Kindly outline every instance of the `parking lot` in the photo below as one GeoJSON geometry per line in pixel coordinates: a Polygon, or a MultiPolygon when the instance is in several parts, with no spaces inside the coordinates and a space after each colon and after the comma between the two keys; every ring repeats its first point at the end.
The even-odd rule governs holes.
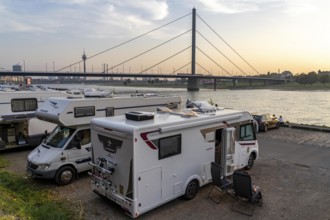
{"type": "MultiPolygon", "coordinates": [[[[260,186],[264,199],[264,203],[262,207],[256,206],[252,219],[330,219],[330,174],[329,169],[315,166],[304,165],[303,161],[299,164],[284,160],[268,155],[262,155],[262,145],[260,149],[261,156],[254,166],[249,172],[252,178],[253,182],[260,186]]],[[[211,184],[200,189],[200,191],[195,199],[188,201],[177,199],[168,203],[140,216],[139,219],[247,219],[248,217],[239,213],[231,211],[231,207],[235,200],[227,194],[218,192],[214,190],[211,196],[220,198],[220,204],[216,204],[206,196],[211,188],[211,184]]],[[[43,180],[33,180],[42,188],[47,188],[59,194],[63,199],[70,200],[85,219],[129,219],[120,208],[113,203],[106,200],[102,199],[91,191],[90,182],[87,172],[79,175],[79,179],[69,185],[60,187],[56,185],[53,181],[43,180]]],[[[318,146],[328,152],[329,148],[325,147],[326,140],[330,140],[329,135],[324,133],[304,131],[287,128],[282,128],[258,134],[258,138],[264,142],[271,139],[281,137],[280,133],[285,133],[287,138],[282,141],[288,143],[292,142],[296,143],[297,140],[289,139],[290,136],[299,138],[305,132],[310,141],[315,139],[315,142],[307,142],[309,145],[318,146]],[[324,142],[318,141],[324,137],[324,142]],[[312,138],[318,134],[319,138],[312,138]]],[[[21,175],[25,175],[26,158],[30,150],[21,150],[4,153],[5,157],[10,161],[9,169],[21,175]]],[[[280,142],[277,147],[282,147],[280,142]]]]}

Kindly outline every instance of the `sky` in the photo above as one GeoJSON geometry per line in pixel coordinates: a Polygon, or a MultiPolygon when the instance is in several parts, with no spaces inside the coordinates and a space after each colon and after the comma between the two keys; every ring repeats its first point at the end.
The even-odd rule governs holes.
{"type": "Polygon", "coordinates": [[[83,72],[82,56],[85,51],[87,72],[101,72],[105,67],[110,72],[138,73],[144,71],[148,73],[191,73],[191,49],[192,9],[196,8],[196,72],[202,74],[225,75],[253,75],[289,71],[295,74],[321,70],[330,72],[330,1],[326,0],[28,0],[0,0],[0,71],[11,70],[13,64],[21,64],[24,71],[46,71],[83,72]]]}

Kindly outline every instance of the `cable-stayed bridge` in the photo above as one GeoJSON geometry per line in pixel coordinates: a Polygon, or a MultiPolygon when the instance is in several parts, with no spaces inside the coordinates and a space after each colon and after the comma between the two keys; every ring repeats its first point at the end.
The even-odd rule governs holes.
{"type": "MultiPolygon", "coordinates": [[[[236,81],[248,81],[251,85],[253,81],[263,81],[265,84],[269,82],[273,82],[280,83],[286,81],[282,79],[267,78],[254,75],[262,75],[253,66],[226,41],[209,25],[197,14],[194,8],[192,12],[166,24],[138,36],[134,38],[97,53],[88,57],[84,53],[81,60],[51,72],[35,72],[31,71],[15,72],[10,72],[4,71],[0,72],[0,76],[38,76],[59,77],[63,76],[70,77],[74,77],[77,79],[86,80],[86,77],[100,77],[104,79],[117,77],[148,78],[183,78],[188,79],[187,91],[199,91],[199,79],[213,79],[214,89],[216,89],[218,80],[231,80],[235,86],[236,81]],[[133,42],[175,23],[189,16],[192,16],[192,23],[191,28],[176,35],[169,39],[132,56],[119,61],[113,64],[110,68],[104,63],[102,71],[94,72],[95,71],[87,72],[86,65],[97,58],[133,42]],[[166,51],[167,56],[150,64],[146,67],[138,71],[137,72],[135,67],[135,73],[131,73],[131,66],[128,72],[123,69],[119,74],[118,68],[124,66],[130,66],[134,62],[142,57],[153,53],[158,50],[156,57],[160,57],[166,51]],[[241,62],[239,64],[223,52],[217,45],[209,39],[196,28],[196,21],[197,19],[227,47],[241,62]],[[220,56],[228,63],[241,73],[235,75],[222,66],[218,58],[213,58],[211,54],[206,52],[207,50],[196,44],[196,38],[203,40],[216,54],[216,57],[220,56]],[[159,65],[170,65],[167,63],[176,59],[183,54],[187,57],[187,53],[190,53],[188,62],[184,61],[174,68],[172,72],[163,74],[159,73],[159,65]],[[186,37],[191,32],[191,44],[185,46],[179,44],[175,47],[175,51],[169,53],[167,48],[163,49],[159,53],[159,49],[181,38],[186,37]],[[214,74],[211,68],[205,66],[205,63],[212,64],[213,68],[222,74],[214,74]],[[253,74],[247,73],[241,65],[242,63],[251,70],[253,71],[253,74]],[[71,71],[78,66],[79,72],[71,71]],[[153,68],[158,68],[158,73],[154,73],[153,68]],[[83,71],[79,71],[81,63],[83,66],[83,71]],[[196,70],[196,67],[200,69],[198,74],[196,70]],[[196,57],[197,53],[202,57],[196,57]],[[117,74],[113,71],[117,69],[117,74]],[[200,60],[204,60],[202,63],[200,60]]],[[[156,59],[149,59],[153,61],[156,59]]]]}

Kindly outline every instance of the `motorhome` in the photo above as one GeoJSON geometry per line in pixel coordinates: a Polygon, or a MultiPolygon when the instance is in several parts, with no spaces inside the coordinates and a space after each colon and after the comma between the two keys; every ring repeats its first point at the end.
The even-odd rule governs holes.
{"type": "Polygon", "coordinates": [[[224,109],[217,109],[197,107],[197,112],[193,109],[183,113],[163,112],[152,113],[148,112],[130,112],[125,115],[111,118],[94,118],[91,122],[91,136],[93,148],[92,169],[90,173],[92,189],[95,193],[120,205],[128,215],[134,218],[160,205],[182,196],[186,199],[194,198],[199,188],[211,182],[212,180],[210,168],[213,161],[222,165],[221,178],[226,178],[232,175],[234,170],[244,168],[251,169],[254,161],[258,158],[258,144],[253,124],[253,119],[250,113],[243,111],[224,109]],[[208,113],[200,112],[207,109],[208,113]]]}
{"type": "Polygon", "coordinates": [[[37,146],[40,142],[45,133],[45,130],[53,130],[56,125],[52,123],[46,122],[35,118],[35,110],[44,103],[44,101],[50,97],[66,97],[70,95],[65,92],[50,90],[28,91],[2,90],[4,91],[0,91],[0,151],[20,147],[37,146]]]}
{"type": "Polygon", "coordinates": [[[90,121],[96,117],[110,117],[116,115],[120,115],[133,110],[148,111],[156,111],[158,107],[164,107],[176,109],[181,107],[181,98],[178,96],[146,96],[125,97],[99,98],[50,98],[41,106],[36,111],[36,117],[41,120],[54,123],[58,125],[41,144],[28,155],[27,171],[33,177],[48,179],[54,179],[58,185],[65,185],[70,183],[74,180],[78,173],[89,170],[92,167],[88,164],[91,160],[90,121]]]}

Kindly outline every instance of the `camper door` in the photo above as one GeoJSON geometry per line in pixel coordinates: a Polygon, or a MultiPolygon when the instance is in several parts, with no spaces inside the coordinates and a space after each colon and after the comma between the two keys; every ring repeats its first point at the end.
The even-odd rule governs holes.
{"type": "Polygon", "coordinates": [[[90,130],[91,129],[88,128],[77,131],[66,147],[66,152],[68,160],[72,163],[76,164],[79,173],[80,172],[85,171],[90,169],[90,165],[87,163],[91,161],[91,145],[90,130]]]}
{"type": "Polygon", "coordinates": [[[235,166],[235,128],[231,127],[229,128],[225,128],[222,130],[221,147],[221,157],[222,173],[222,177],[229,176],[233,174],[235,166]]]}
{"type": "Polygon", "coordinates": [[[248,123],[250,124],[245,124],[240,126],[239,137],[237,138],[239,138],[236,149],[236,154],[238,155],[236,163],[239,168],[243,168],[244,167],[248,164],[248,160],[249,156],[250,155],[252,150],[256,148],[257,143],[256,136],[252,123],[248,123]]]}

